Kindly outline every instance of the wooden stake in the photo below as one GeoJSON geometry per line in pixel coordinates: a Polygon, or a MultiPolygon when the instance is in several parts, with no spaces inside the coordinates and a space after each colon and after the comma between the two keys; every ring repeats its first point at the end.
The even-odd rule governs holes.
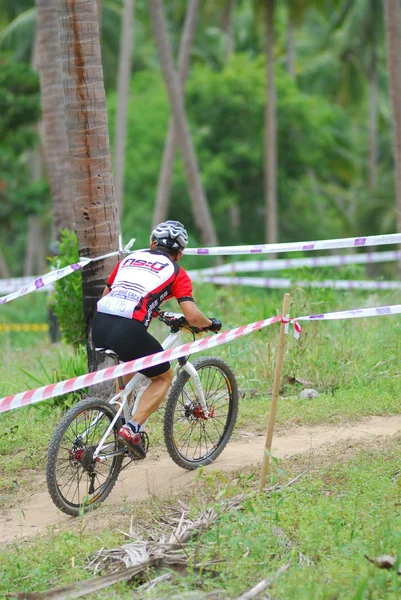
{"type": "MultiPolygon", "coordinates": [[[[282,371],[283,361],[285,346],[286,335],[288,332],[288,323],[282,323],[280,328],[279,341],[276,362],[272,393],[272,400],[270,410],[265,443],[265,447],[262,468],[260,486],[260,490],[262,493],[266,485],[266,480],[269,467],[270,456],[272,444],[274,426],[275,422],[282,371]]],[[[286,293],[284,296],[282,314],[287,321],[289,319],[290,299],[290,294],[286,293]]]]}

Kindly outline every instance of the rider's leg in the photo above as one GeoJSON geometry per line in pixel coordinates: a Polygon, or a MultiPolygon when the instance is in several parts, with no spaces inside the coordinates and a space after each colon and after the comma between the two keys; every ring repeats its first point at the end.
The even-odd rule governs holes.
{"type": "Polygon", "coordinates": [[[164,399],[171,385],[173,377],[173,371],[171,367],[168,371],[160,375],[151,378],[151,383],[144,392],[140,399],[138,408],[132,416],[132,420],[140,425],[142,425],[147,419],[160,405],[164,399]]]}

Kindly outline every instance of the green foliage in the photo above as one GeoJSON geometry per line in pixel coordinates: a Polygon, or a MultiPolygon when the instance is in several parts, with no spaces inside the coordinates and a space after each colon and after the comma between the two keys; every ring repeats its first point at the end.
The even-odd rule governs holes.
{"type": "Polygon", "coordinates": [[[8,59],[6,55],[0,53],[0,223],[0,234],[5,243],[2,247],[8,263],[12,265],[15,275],[21,275],[20,258],[27,226],[26,218],[30,215],[43,214],[49,204],[49,192],[47,182],[41,179],[32,183],[30,163],[30,151],[38,141],[34,126],[40,117],[39,78],[27,64],[8,59]]]}
{"type": "MultiPolygon", "coordinates": [[[[186,101],[205,188],[221,243],[256,243],[264,240],[264,150],[265,68],[263,59],[251,59],[245,55],[235,55],[220,72],[200,63],[194,67],[187,85],[186,101]],[[234,205],[240,206],[241,228],[237,233],[227,224],[227,211],[234,205]]],[[[357,227],[344,219],[353,197],[347,197],[349,185],[356,173],[355,158],[351,156],[350,121],[343,110],[328,103],[323,98],[304,94],[281,68],[276,73],[278,96],[278,153],[279,157],[278,188],[282,239],[314,239],[318,228],[325,230],[324,236],[335,237],[357,227]],[[339,196],[345,197],[345,204],[341,207],[336,203],[339,196]]],[[[133,81],[129,111],[124,216],[123,228],[126,236],[135,235],[141,247],[145,242],[150,224],[169,113],[165,90],[159,75],[147,72],[137,74],[133,81]]],[[[194,228],[186,183],[180,158],[176,162],[169,217],[182,219],[193,232],[194,228]]],[[[117,98],[109,95],[109,106],[113,133],[117,98]]],[[[191,245],[197,242],[191,235],[191,245]]]]}
{"type": "MultiPolygon", "coordinates": [[[[77,349],[86,342],[85,324],[83,313],[82,278],[81,270],[79,270],[57,281],[55,287],[55,292],[51,300],[51,304],[58,320],[63,340],[77,349]]],[[[75,233],[65,230],[61,232],[61,240],[59,244],[59,248],[60,254],[53,259],[52,263],[54,268],[58,269],[79,262],[78,243],[75,233]]]]}
{"type": "MultiPolygon", "coordinates": [[[[20,367],[20,371],[27,376],[27,384],[41,387],[47,385],[56,383],[68,379],[83,375],[87,373],[87,355],[85,346],[81,345],[76,348],[76,352],[72,355],[65,355],[61,352],[58,353],[58,364],[50,371],[43,362],[40,357],[37,357],[38,369],[38,374],[32,373],[24,368],[20,367]]],[[[47,401],[39,404],[34,408],[46,415],[54,409],[59,408],[66,410],[71,407],[77,402],[86,394],[86,390],[82,389],[72,393],[56,397],[47,401]]]]}

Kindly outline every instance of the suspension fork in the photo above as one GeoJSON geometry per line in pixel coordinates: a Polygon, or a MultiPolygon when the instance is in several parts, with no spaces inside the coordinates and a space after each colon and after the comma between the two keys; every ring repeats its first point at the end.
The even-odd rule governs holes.
{"type": "Polygon", "coordinates": [[[205,416],[209,416],[209,413],[204,393],[198,372],[192,363],[188,362],[187,357],[182,357],[179,361],[180,368],[188,373],[192,379],[199,401],[205,416]]]}

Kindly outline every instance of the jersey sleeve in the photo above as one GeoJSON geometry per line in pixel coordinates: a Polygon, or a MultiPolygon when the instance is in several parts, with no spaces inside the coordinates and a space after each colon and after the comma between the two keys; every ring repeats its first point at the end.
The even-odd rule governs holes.
{"type": "Polygon", "coordinates": [[[173,295],[179,303],[185,301],[193,301],[192,283],[190,278],[186,271],[180,267],[180,269],[171,289],[173,295]]]}
{"type": "Polygon", "coordinates": [[[119,267],[121,263],[121,261],[119,261],[114,268],[107,281],[107,286],[109,289],[111,288],[113,284],[119,267]]]}

